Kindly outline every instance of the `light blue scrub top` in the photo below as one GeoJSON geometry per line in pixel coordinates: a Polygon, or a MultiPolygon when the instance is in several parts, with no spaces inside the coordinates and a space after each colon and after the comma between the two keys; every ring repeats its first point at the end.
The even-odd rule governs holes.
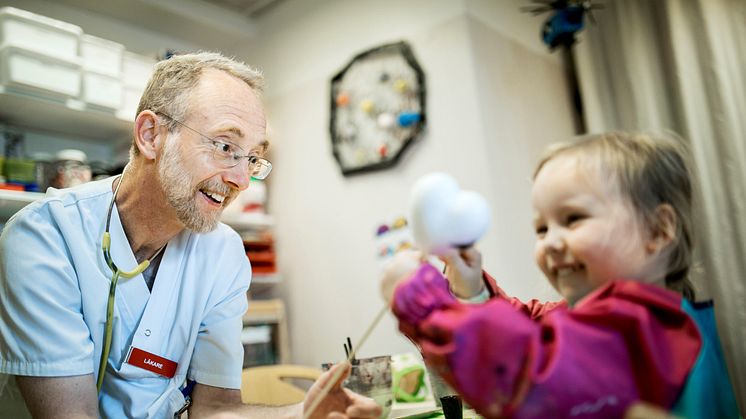
{"type": "MultiPolygon", "coordinates": [[[[120,279],[116,294],[112,347],[99,405],[102,417],[119,418],[171,417],[185,402],[179,388],[187,378],[210,386],[240,389],[243,349],[240,340],[242,317],[247,308],[246,294],[251,276],[250,266],[239,235],[222,223],[215,230],[204,235],[183,231],[167,244],[151,294],[141,274],[129,280],[120,279]],[[130,345],[179,363],[175,377],[169,379],[124,362],[130,345]]],[[[31,204],[13,216],[6,225],[0,240],[0,373],[12,375],[49,376],[97,375],[102,343],[111,272],[102,255],[101,244],[108,206],[112,197],[112,178],[61,191],[57,195],[31,204]]],[[[115,208],[111,218],[111,252],[114,262],[126,271],[137,265],[115,208]]],[[[0,375],[0,388],[5,380],[5,389],[0,389],[0,418],[24,408],[13,379],[0,375]]]]}

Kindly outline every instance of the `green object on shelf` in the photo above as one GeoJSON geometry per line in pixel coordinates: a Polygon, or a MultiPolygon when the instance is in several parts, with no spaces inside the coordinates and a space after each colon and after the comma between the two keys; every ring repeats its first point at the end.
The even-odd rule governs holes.
{"type": "Polygon", "coordinates": [[[35,170],[36,163],[32,160],[16,159],[6,159],[4,162],[3,172],[7,182],[29,183],[33,183],[36,181],[35,170]]]}

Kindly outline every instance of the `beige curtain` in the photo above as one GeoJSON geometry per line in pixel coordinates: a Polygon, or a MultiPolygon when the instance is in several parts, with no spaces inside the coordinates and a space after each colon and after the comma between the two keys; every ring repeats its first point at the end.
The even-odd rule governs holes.
{"type": "Polygon", "coordinates": [[[699,204],[701,216],[697,218],[699,233],[698,260],[700,267],[694,278],[700,297],[715,299],[719,332],[741,411],[746,412],[746,253],[746,0],[606,0],[604,9],[595,14],[598,24],[587,28],[575,50],[587,125],[590,133],[616,129],[645,129],[674,131],[689,141],[694,154],[700,188],[699,204]]]}

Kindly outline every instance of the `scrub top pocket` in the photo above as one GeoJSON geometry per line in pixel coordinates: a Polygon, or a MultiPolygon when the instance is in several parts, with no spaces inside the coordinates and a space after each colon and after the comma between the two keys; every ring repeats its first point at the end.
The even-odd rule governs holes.
{"type": "Polygon", "coordinates": [[[117,371],[117,375],[123,379],[128,380],[161,380],[165,383],[168,383],[171,379],[156,373],[125,362],[123,362],[121,368],[117,371]]]}

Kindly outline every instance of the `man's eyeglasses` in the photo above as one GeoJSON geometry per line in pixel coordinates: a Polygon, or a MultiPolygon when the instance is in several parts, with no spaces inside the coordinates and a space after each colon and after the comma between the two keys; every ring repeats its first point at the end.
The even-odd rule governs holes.
{"type": "Polygon", "coordinates": [[[267,160],[258,156],[249,154],[245,154],[244,150],[238,145],[212,138],[192,128],[180,121],[162,112],[156,112],[161,115],[173,121],[183,127],[197,134],[212,145],[212,155],[215,161],[225,168],[235,167],[245,157],[248,161],[248,171],[250,176],[256,179],[264,179],[268,176],[272,169],[272,164],[267,160]]]}

